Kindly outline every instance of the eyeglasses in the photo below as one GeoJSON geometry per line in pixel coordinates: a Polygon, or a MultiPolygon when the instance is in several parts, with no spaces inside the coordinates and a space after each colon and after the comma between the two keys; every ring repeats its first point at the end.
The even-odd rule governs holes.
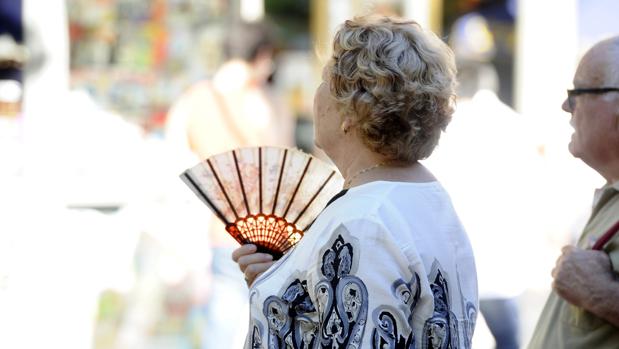
{"type": "Polygon", "coordinates": [[[568,103],[570,110],[574,110],[575,106],[575,97],[582,94],[604,94],[610,92],[619,92],[619,88],[611,87],[604,87],[602,88],[580,88],[567,90],[568,99],[568,103]]]}

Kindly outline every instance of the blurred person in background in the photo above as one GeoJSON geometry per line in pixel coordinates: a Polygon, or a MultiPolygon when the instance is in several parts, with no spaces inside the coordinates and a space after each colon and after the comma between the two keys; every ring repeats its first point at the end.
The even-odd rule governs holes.
{"type": "Polygon", "coordinates": [[[525,263],[514,263],[521,258],[521,252],[527,240],[522,233],[535,229],[534,211],[536,206],[531,202],[536,192],[535,179],[535,162],[539,158],[533,143],[528,141],[525,119],[500,100],[497,94],[499,85],[497,72],[490,63],[495,51],[494,41],[485,19],[481,15],[470,13],[459,18],[453,25],[449,41],[456,57],[458,72],[457,108],[453,118],[432,157],[425,162],[434,172],[450,193],[460,218],[470,237],[477,261],[479,280],[480,311],[496,343],[496,349],[512,349],[520,347],[520,319],[517,298],[525,289],[527,276],[525,263]]]}
{"type": "Polygon", "coordinates": [[[0,0],[0,81],[5,80],[9,80],[22,81],[22,66],[25,60],[24,37],[24,30],[22,22],[22,2],[14,0],[0,0]]]}
{"type": "MultiPolygon", "coordinates": [[[[224,53],[228,59],[218,70],[210,80],[201,81],[192,86],[174,103],[169,112],[166,130],[166,137],[186,159],[179,172],[210,156],[239,147],[266,145],[287,147],[293,145],[293,120],[270,86],[275,67],[274,54],[277,46],[272,28],[265,22],[242,23],[232,26],[224,40],[224,53]]],[[[212,287],[206,308],[207,316],[204,337],[204,348],[238,348],[248,327],[246,319],[248,296],[242,274],[230,257],[232,252],[239,244],[225,232],[223,223],[211,216],[204,233],[209,234],[210,246],[212,254],[212,287]]],[[[211,215],[205,207],[203,215],[211,215]]]]}
{"type": "Polygon", "coordinates": [[[529,346],[530,349],[545,348],[619,348],[619,237],[617,233],[600,251],[591,249],[594,243],[619,221],[619,35],[595,44],[582,58],[573,79],[574,89],[568,91],[568,96],[561,108],[571,114],[570,123],[574,129],[569,146],[570,153],[593,169],[606,179],[607,183],[595,192],[592,213],[576,245],[564,247],[553,271],[553,289],[542,312],[529,346]]]}
{"type": "Polygon", "coordinates": [[[432,32],[424,30],[414,22],[382,17],[368,16],[346,21],[334,36],[332,57],[323,68],[323,81],[317,89],[314,100],[315,142],[336,165],[345,178],[344,191],[334,197],[296,246],[274,264],[270,255],[256,252],[256,245],[243,245],[234,252],[233,257],[245,275],[250,291],[250,327],[244,348],[412,348],[470,348],[477,314],[477,282],[473,253],[464,230],[443,187],[419,161],[430,155],[452,115],[455,90],[455,66],[451,50],[432,32]]]}

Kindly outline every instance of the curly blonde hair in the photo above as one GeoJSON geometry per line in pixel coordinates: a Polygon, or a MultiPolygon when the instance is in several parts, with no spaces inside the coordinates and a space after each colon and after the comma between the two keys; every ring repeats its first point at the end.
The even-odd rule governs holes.
{"type": "Polygon", "coordinates": [[[453,53],[433,32],[423,30],[416,22],[399,20],[386,17],[365,16],[347,20],[336,33],[333,45],[333,56],[327,64],[327,75],[331,94],[337,101],[341,111],[352,114],[357,130],[366,146],[371,150],[382,155],[389,161],[409,163],[426,158],[431,154],[451,118],[455,96],[456,71],[453,53]]]}

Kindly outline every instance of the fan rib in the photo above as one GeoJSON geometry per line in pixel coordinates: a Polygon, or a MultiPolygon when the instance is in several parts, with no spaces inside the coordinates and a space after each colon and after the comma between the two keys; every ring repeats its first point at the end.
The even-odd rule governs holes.
{"type": "Polygon", "coordinates": [[[246,209],[247,215],[250,215],[250,211],[248,203],[244,186],[240,171],[236,154],[236,151],[233,150],[232,152],[236,169],[243,197],[246,209]]]}
{"type": "Polygon", "coordinates": [[[259,213],[263,213],[262,200],[262,147],[258,147],[259,165],[259,213]]]}
{"type": "Polygon", "coordinates": [[[207,159],[207,162],[219,186],[226,199],[236,218],[237,220],[239,217],[233,205],[218,176],[212,164],[210,159],[207,159]]]}
{"type": "Polygon", "coordinates": [[[307,210],[312,204],[318,195],[327,185],[331,179],[335,175],[335,171],[331,171],[331,173],[324,182],[312,197],[307,203],[303,209],[299,214],[292,224],[296,225],[299,220],[307,210]]]}
{"type": "Polygon", "coordinates": [[[230,223],[221,212],[217,209],[213,203],[197,184],[188,172],[184,172],[183,175],[190,183],[199,194],[202,199],[206,202],[215,213],[219,219],[220,219],[227,224],[225,225],[230,224],[230,223]]]}
{"type": "MultiPolygon", "coordinates": [[[[300,213],[293,223],[295,226],[297,222],[302,216],[312,203],[319,194],[325,187],[330,180],[332,179],[335,174],[335,171],[332,171],[328,178],[327,178],[321,186],[317,191],[312,197],[304,208],[300,213]]],[[[302,230],[306,232],[308,228],[312,225],[314,221],[313,221],[302,230]]]]}
{"type": "Polygon", "coordinates": [[[312,158],[308,156],[308,160],[303,172],[290,199],[286,209],[282,217],[285,218],[292,204],[299,189],[300,185],[301,185],[310,165],[312,158]]]}
{"type": "Polygon", "coordinates": [[[255,243],[261,252],[271,253],[279,258],[299,241],[316,220],[323,199],[339,186],[340,176],[332,169],[327,169],[324,164],[310,156],[291,149],[272,147],[257,147],[245,149],[235,149],[209,158],[182,173],[181,178],[226,226],[225,230],[240,244],[255,243]],[[296,227],[302,223],[307,226],[302,231],[296,227]],[[249,210],[259,208],[258,212],[253,214],[249,210]],[[258,204],[249,205],[258,198],[258,204]],[[267,206],[273,206],[270,214],[267,206]],[[236,170],[236,179],[231,177],[236,170]],[[312,220],[308,225],[305,220],[312,220]],[[244,206],[247,212],[243,211],[244,206]]]}
{"type": "Polygon", "coordinates": [[[288,149],[285,149],[284,152],[281,168],[278,180],[277,188],[276,189],[275,196],[272,209],[271,214],[274,214],[277,203],[280,188],[282,179],[288,151],[288,149]]]}

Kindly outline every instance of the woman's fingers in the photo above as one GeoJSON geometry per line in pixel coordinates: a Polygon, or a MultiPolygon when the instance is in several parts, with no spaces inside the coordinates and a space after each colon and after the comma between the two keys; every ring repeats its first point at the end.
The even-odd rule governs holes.
{"type": "Polygon", "coordinates": [[[273,256],[269,254],[263,253],[253,253],[249,254],[246,254],[239,257],[237,261],[240,269],[245,273],[247,268],[253,265],[261,263],[269,262],[273,260],[273,256]]]}
{"type": "Polygon", "coordinates": [[[265,271],[274,263],[273,256],[267,253],[256,253],[257,247],[251,243],[240,247],[233,251],[232,258],[239,266],[239,268],[243,273],[248,286],[252,284],[256,277],[265,271]]]}
{"type": "Polygon", "coordinates": [[[232,252],[232,259],[236,262],[238,263],[239,258],[245,255],[251,254],[256,252],[258,250],[257,249],[256,245],[250,244],[241,245],[241,246],[232,252]]]}
{"type": "Polygon", "coordinates": [[[265,262],[252,264],[248,266],[247,267],[244,272],[246,281],[248,286],[252,286],[251,285],[257,277],[269,268],[276,262],[273,261],[268,261],[270,262],[265,262]]]}

